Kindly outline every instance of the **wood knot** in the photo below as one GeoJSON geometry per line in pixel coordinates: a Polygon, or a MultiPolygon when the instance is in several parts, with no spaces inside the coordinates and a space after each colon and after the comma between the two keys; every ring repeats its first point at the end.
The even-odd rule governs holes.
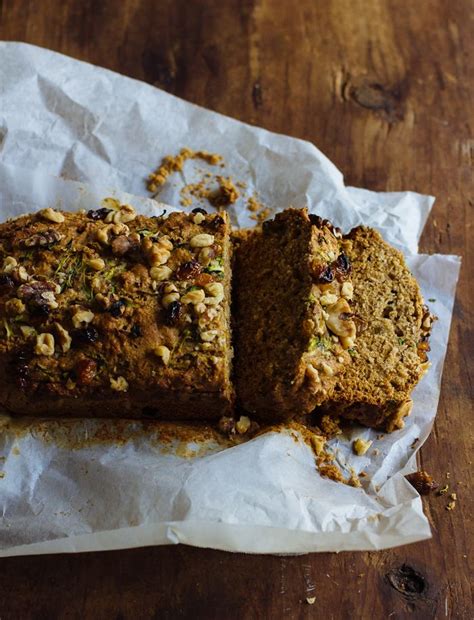
{"type": "Polygon", "coordinates": [[[427,588],[427,584],[425,578],[417,571],[410,566],[405,564],[401,566],[390,570],[386,575],[387,580],[392,587],[406,597],[411,598],[417,597],[423,594],[427,588]]]}
{"type": "Polygon", "coordinates": [[[402,85],[392,88],[388,88],[379,83],[365,82],[365,81],[358,85],[349,83],[345,85],[344,98],[349,98],[362,107],[374,111],[383,113],[387,121],[391,122],[395,122],[403,120],[404,114],[404,95],[402,85]]]}

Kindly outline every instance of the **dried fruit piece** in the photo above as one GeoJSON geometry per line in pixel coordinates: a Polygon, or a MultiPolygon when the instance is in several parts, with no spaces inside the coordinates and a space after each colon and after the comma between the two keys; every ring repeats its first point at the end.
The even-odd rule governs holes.
{"type": "Polygon", "coordinates": [[[177,280],[187,280],[194,279],[202,272],[202,267],[200,263],[194,259],[193,259],[180,265],[176,271],[175,276],[177,280]]]}
{"type": "Polygon", "coordinates": [[[122,299],[113,302],[110,306],[108,310],[113,317],[116,318],[120,317],[124,312],[126,307],[126,300],[122,299]]]}
{"type": "Polygon", "coordinates": [[[314,278],[316,282],[321,284],[325,284],[333,282],[335,276],[334,271],[331,266],[327,265],[329,266],[325,266],[315,274],[315,278],[314,278]]]}
{"type": "Polygon", "coordinates": [[[75,346],[80,345],[87,344],[91,344],[97,341],[99,337],[99,332],[93,325],[89,325],[81,329],[77,329],[73,330],[72,335],[72,341],[75,346]]]}
{"type": "Polygon", "coordinates": [[[91,384],[95,377],[97,372],[97,365],[96,361],[88,358],[77,361],[74,371],[78,386],[86,386],[91,384]]]}
{"type": "Polygon", "coordinates": [[[175,300],[168,305],[166,309],[166,322],[170,325],[175,325],[179,320],[181,316],[182,309],[182,305],[179,301],[175,300]]]}
{"type": "Polygon", "coordinates": [[[87,216],[91,219],[96,221],[99,220],[104,220],[111,211],[111,209],[103,208],[99,208],[101,209],[94,210],[90,210],[87,212],[87,216]]]}

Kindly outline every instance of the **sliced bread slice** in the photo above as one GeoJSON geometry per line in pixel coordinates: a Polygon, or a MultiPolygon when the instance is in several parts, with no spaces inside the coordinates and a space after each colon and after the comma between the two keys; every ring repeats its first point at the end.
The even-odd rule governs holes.
{"type": "Polygon", "coordinates": [[[410,394],[428,367],[427,353],[429,349],[428,339],[433,318],[423,301],[418,283],[408,269],[402,253],[390,246],[376,230],[359,226],[344,238],[343,247],[352,265],[353,299],[353,318],[357,327],[357,343],[348,350],[352,357],[352,364],[344,366],[344,372],[339,373],[331,397],[315,411],[351,419],[371,427],[391,431],[404,426],[403,418],[411,413],[412,403],[410,394]]]}
{"type": "Polygon", "coordinates": [[[308,214],[307,210],[286,209],[253,233],[241,235],[235,246],[234,277],[234,290],[235,348],[235,382],[241,407],[257,418],[272,421],[291,418],[312,411],[315,406],[328,399],[344,366],[352,362],[347,350],[354,346],[356,329],[348,299],[353,294],[350,279],[350,264],[341,248],[342,234],[327,221],[308,214]]]}

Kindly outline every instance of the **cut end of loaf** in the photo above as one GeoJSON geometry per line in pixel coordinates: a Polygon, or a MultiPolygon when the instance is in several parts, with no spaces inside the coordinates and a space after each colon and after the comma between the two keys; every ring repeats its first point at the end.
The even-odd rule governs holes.
{"type": "Polygon", "coordinates": [[[352,285],[350,279],[350,264],[341,248],[341,234],[329,222],[308,214],[307,210],[287,209],[252,234],[243,235],[236,249],[234,268],[234,298],[236,333],[236,347],[235,379],[241,406],[258,417],[265,419],[286,419],[311,411],[315,405],[327,399],[343,366],[352,362],[348,351],[355,342],[355,326],[351,310],[352,285]]]}

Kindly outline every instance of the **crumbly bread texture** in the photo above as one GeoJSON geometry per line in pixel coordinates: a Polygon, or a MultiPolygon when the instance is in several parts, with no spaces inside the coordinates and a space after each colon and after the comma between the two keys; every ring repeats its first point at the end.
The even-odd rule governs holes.
{"type": "Polygon", "coordinates": [[[354,290],[353,309],[357,332],[356,344],[350,351],[354,363],[345,366],[344,371],[337,378],[332,395],[317,411],[354,420],[371,427],[391,431],[404,426],[403,418],[411,413],[412,403],[410,393],[428,367],[427,353],[429,349],[428,340],[433,318],[424,304],[418,284],[406,265],[403,255],[384,241],[380,234],[371,228],[360,227],[353,230],[344,240],[343,247],[352,264],[352,279],[354,290]]]}
{"type": "Polygon", "coordinates": [[[351,315],[352,285],[350,281],[350,263],[341,249],[341,233],[326,221],[308,214],[307,210],[286,209],[253,233],[242,234],[235,245],[234,278],[234,316],[236,337],[235,384],[241,406],[255,417],[272,421],[310,412],[315,406],[328,398],[343,367],[352,362],[348,350],[354,346],[356,330],[351,315]]]}
{"type": "Polygon", "coordinates": [[[87,213],[68,213],[47,209],[33,215],[26,215],[0,225],[0,406],[11,414],[116,417],[152,416],[163,419],[216,419],[232,410],[233,396],[230,375],[232,352],[230,326],[230,232],[227,214],[209,215],[199,209],[191,214],[178,213],[152,218],[139,215],[129,206],[108,198],[102,208],[87,213]]]}

